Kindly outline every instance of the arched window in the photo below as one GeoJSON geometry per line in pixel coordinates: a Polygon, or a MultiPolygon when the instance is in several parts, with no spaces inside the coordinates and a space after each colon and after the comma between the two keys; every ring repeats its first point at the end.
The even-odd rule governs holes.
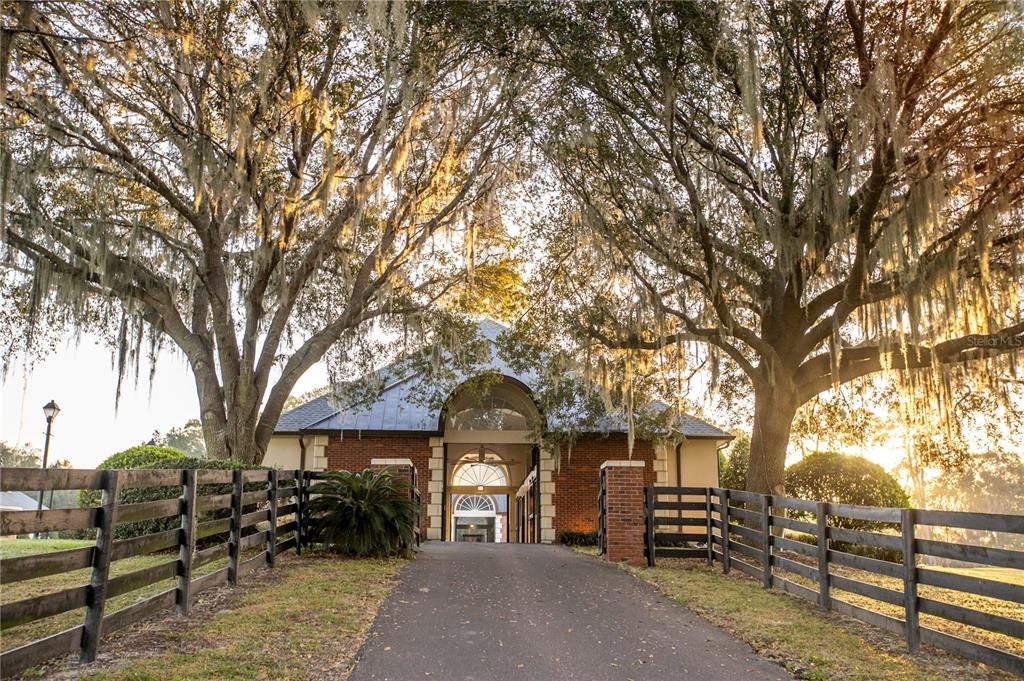
{"type": "Polygon", "coordinates": [[[495,513],[496,509],[495,503],[491,497],[482,495],[466,495],[458,497],[455,506],[455,513],[486,513],[491,514],[495,513]]]}
{"type": "Polygon", "coordinates": [[[527,393],[519,386],[507,382],[488,387],[486,394],[479,394],[470,389],[465,390],[452,399],[447,408],[446,428],[463,431],[488,431],[511,430],[523,431],[530,430],[533,424],[531,422],[539,417],[536,407],[527,393]]]}
{"type": "Polygon", "coordinates": [[[504,467],[499,465],[474,461],[460,464],[456,469],[453,476],[453,486],[471,486],[479,488],[492,486],[503,487],[508,486],[508,479],[504,467]]]}

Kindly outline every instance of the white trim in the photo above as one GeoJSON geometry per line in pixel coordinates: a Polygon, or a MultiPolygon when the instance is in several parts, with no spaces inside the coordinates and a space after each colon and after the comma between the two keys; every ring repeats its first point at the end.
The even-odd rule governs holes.
{"type": "Polygon", "coordinates": [[[610,460],[602,463],[600,467],[602,469],[610,467],[645,467],[646,462],[638,460],[610,460]]]}
{"type": "Polygon", "coordinates": [[[372,458],[370,464],[371,465],[381,465],[385,466],[400,465],[413,466],[411,459],[405,458],[372,458]]]}

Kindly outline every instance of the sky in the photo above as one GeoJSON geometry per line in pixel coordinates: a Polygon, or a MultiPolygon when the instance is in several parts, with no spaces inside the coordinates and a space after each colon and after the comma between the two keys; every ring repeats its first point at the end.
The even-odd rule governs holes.
{"type": "MultiPolygon", "coordinates": [[[[83,336],[80,344],[66,343],[47,358],[38,362],[27,372],[23,361],[14,362],[3,381],[0,405],[0,439],[12,443],[26,443],[43,450],[46,421],[41,407],[53,398],[62,409],[54,421],[49,460],[69,459],[75,468],[93,468],[111,454],[150,440],[155,430],[164,432],[200,415],[193,377],[184,358],[166,349],[158,358],[154,385],[150,391],[148,362],[141,366],[137,386],[132,377],[126,377],[119,405],[115,411],[116,371],[113,367],[111,351],[88,336],[83,336]]],[[[317,365],[302,377],[293,392],[298,395],[328,383],[326,368],[317,365]]]]}

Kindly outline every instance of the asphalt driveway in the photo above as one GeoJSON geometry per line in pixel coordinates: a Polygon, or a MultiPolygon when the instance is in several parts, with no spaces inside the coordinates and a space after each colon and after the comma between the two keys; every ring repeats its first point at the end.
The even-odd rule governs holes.
{"type": "Polygon", "coordinates": [[[434,542],[425,545],[415,561],[403,570],[394,592],[384,603],[357,658],[350,681],[462,680],[615,681],[791,679],[784,669],[756,655],[749,646],[614,566],[557,546],[434,542]]]}

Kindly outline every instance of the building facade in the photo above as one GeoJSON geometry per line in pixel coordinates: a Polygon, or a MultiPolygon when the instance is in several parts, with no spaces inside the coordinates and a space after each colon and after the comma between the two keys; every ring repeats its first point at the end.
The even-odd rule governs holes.
{"type": "MultiPolygon", "coordinates": [[[[404,376],[389,376],[372,402],[340,409],[326,395],[282,414],[264,460],[264,465],[312,470],[363,470],[375,459],[409,459],[416,468],[421,497],[424,536],[432,540],[463,541],[555,542],[562,532],[593,532],[597,530],[599,470],[605,460],[642,460],[646,483],[676,486],[718,486],[718,452],[733,436],[689,415],[678,418],[674,437],[664,441],[636,440],[630,453],[625,425],[609,417],[599,432],[577,434],[571,447],[545,446],[543,436],[530,424],[544,423],[547,428],[559,428],[543,415],[532,397],[532,374],[514,371],[500,356],[495,345],[483,370],[493,377],[485,393],[466,387],[473,375],[454,388],[441,408],[433,408],[422,399],[425,377],[414,372],[404,376]]],[[[481,325],[480,334],[492,343],[504,327],[488,323],[481,325]]]]}

